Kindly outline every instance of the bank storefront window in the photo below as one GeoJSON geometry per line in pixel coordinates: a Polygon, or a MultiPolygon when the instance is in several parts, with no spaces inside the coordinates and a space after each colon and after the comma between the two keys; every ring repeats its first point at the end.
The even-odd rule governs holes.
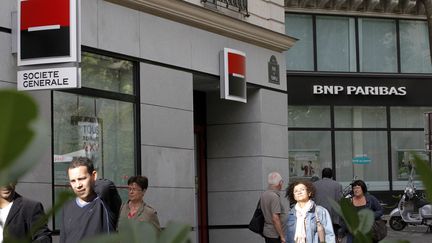
{"type": "Polygon", "coordinates": [[[432,73],[432,66],[429,48],[428,34],[427,23],[424,21],[417,21],[399,20],[400,38],[400,44],[401,66],[401,73],[432,73]]]}
{"type": "Polygon", "coordinates": [[[330,128],[330,106],[288,106],[288,127],[323,127],[330,128]]]}
{"type": "Polygon", "coordinates": [[[335,131],[335,150],[337,174],[338,181],[345,182],[349,182],[353,179],[354,175],[368,183],[368,189],[373,190],[389,190],[388,169],[387,142],[387,132],[383,131],[335,131]]]}
{"type": "Polygon", "coordinates": [[[286,33],[293,37],[298,39],[293,47],[290,48],[286,53],[286,65],[288,70],[293,70],[314,71],[314,57],[313,34],[313,24],[311,15],[302,15],[292,14],[294,15],[287,14],[286,16],[285,25],[286,33]]]}
{"type": "MultiPolygon", "coordinates": [[[[424,131],[393,131],[391,135],[392,147],[392,164],[393,186],[393,190],[403,190],[405,187],[410,174],[410,168],[413,164],[414,154],[426,161],[429,161],[429,153],[424,150],[424,131]]],[[[423,189],[423,186],[417,173],[414,173],[414,178],[417,189],[423,189]]]]}
{"type": "Polygon", "coordinates": [[[331,135],[330,131],[290,131],[288,136],[289,142],[289,173],[290,179],[310,179],[314,176],[321,177],[321,172],[323,168],[332,166],[331,151],[331,135]]]}
{"type": "Polygon", "coordinates": [[[390,109],[391,123],[391,128],[416,128],[423,129],[424,127],[424,113],[427,112],[432,112],[432,107],[391,107],[390,109]]]}
{"type": "Polygon", "coordinates": [[[316,16],[317,60],[317,65],[318,71],[335,71],[356,72],[356,54],[355,31],[355,19],[350,17],[316,16]]]}
{"type": "Polygon", "coordinates": [[[397,72],[397,53],[396,30],[396,24],[395,20],[378,19],[368,18],[361,18],[358,20],[359,28],[359,44],[360,66],[360,72],[388,72],[393,73],[397,72]]]}
{"type": "MultiPolygon", "coordinates": [[[[136,122],[137,108],[134,86],[134,72],[135,66],[134,62],[84,52],[82,60],[82,88],[74,90],[53,92],[53,154],[54,186],[55,194],[69,187],[67,168],[73,157],[86,157],[92,160],[98,173],[98,178],[106,178],[111,180],[118,186],[127,184],[128,177],[136,174],[137,153],[136,148],[136,122]]],[[[55,222],[58,230],[58,213],[55,222]]]]}
{"type": "Polygon", "coordinates": [[[335,115],[335,127],[338,128],[384,128],[387,126],[386,111],[386,107],[359,107],[355,106],[353,107],[337,106],[334,113],[335,115]]]}

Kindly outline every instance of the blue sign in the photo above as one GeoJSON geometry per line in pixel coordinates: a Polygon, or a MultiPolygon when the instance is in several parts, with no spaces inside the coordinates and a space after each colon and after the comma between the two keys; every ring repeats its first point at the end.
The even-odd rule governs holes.
{"type": "Polygon", "coordinates": [[[371,163],[371,159],[369,157],[365,156],[357,156],[353,158],[352,161],[353,164],[369,164],[371,163]]]}

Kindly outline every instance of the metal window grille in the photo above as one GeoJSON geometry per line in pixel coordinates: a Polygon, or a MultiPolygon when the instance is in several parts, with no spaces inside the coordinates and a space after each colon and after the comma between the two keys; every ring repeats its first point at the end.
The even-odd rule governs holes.
{"type": "Polygon", "coordinates": [[[201,0],[201,2],[205,3],[209,3],[214,4],[219,7],[222,7],[230,10],[237,11],[243,14],[247,17],[249,16],[248,9],[248,0],[201,0]]]}

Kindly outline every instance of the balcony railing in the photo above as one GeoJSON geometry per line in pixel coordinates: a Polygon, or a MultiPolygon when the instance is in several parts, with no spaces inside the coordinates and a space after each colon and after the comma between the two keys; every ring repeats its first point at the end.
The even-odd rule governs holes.
{"type": "Polygon", "coordinates": [[[237,11],[241,13],[245,16],[247,17],[249,16],[248,9],[248,0],[201,0],[201,2],[209,4],[213,4],[214,6],[221,7],[234,11],[237,11]]]}

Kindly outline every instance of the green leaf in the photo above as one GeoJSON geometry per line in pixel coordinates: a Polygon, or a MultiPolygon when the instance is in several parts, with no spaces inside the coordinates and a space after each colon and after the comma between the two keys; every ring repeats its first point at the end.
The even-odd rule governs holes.
{"type": "Polygon", "coordinates": [[[189,239],[189,234],[191,230],[190,226],[182,224],[176,223],[169,223],[165,229],[163,230],[161,234],[158,242],[161,243],[186,243],[189,239]]]}
{"type": "Polygon", "coordinates": [[[354,243],[372,243],[372,241],[368,235],[366,234],[364,234],[360,232],[357,233],[353,235],[354,241],[354,243]]]}
{"type": "MultiPolygon", "coordinates": [[[[47,149],[49,141],[47,138],[48,130],[47,123],[39,119],[31,124],[33,131],[34,136],[30,143],[25,149],[21,150],[19,155],[15,159],[11,161],[5,166],[0,169],[0,186],[11,182],[12,181],[16,181],[23,176],[34,167],[43,155],[47,153],[47,149]]],[[[20,138],[18,138],[12,138],[16,140],[20,138]]],[[[0,151],[3,150],[0,146],[0,151]]]]}
{"type": "Polygon", "coordinates": [[[363,209],[358,212],[359,219],[359,223],[358,230],[359,231],[365,235],[369,233],[371,229],[374,222],[374,213],[369,209],[363,209]]]}
{"type": "Polygon", "coordinates": [[[353,206],[349,199],[343,198],[340,202],[342,214],[342,218],[343,218],[349,231],[352,233],[356,231],[358,229],[359,225],[359,218],[357,212],[357,211],[353,206]]]}
{"type": "Polygon", "coordinates": [[[34,132],[31,128],[31,123],[36,119],[38,112],[37,106],[31,97],[22,92],[7,90],[0,90],[0,165],[0,169],[6,168],[26,149],[34,135],[34,132]]]}
{"type": "Polygon", "coordinates": [[[413,153],[414,160],[416,167],[416,172],[419,174],[424,186],[425,186],[428,201],[432,203],[432,171],[430,167],[426,161],[424,161],[419,157],[415,154],[413,153]]]}

